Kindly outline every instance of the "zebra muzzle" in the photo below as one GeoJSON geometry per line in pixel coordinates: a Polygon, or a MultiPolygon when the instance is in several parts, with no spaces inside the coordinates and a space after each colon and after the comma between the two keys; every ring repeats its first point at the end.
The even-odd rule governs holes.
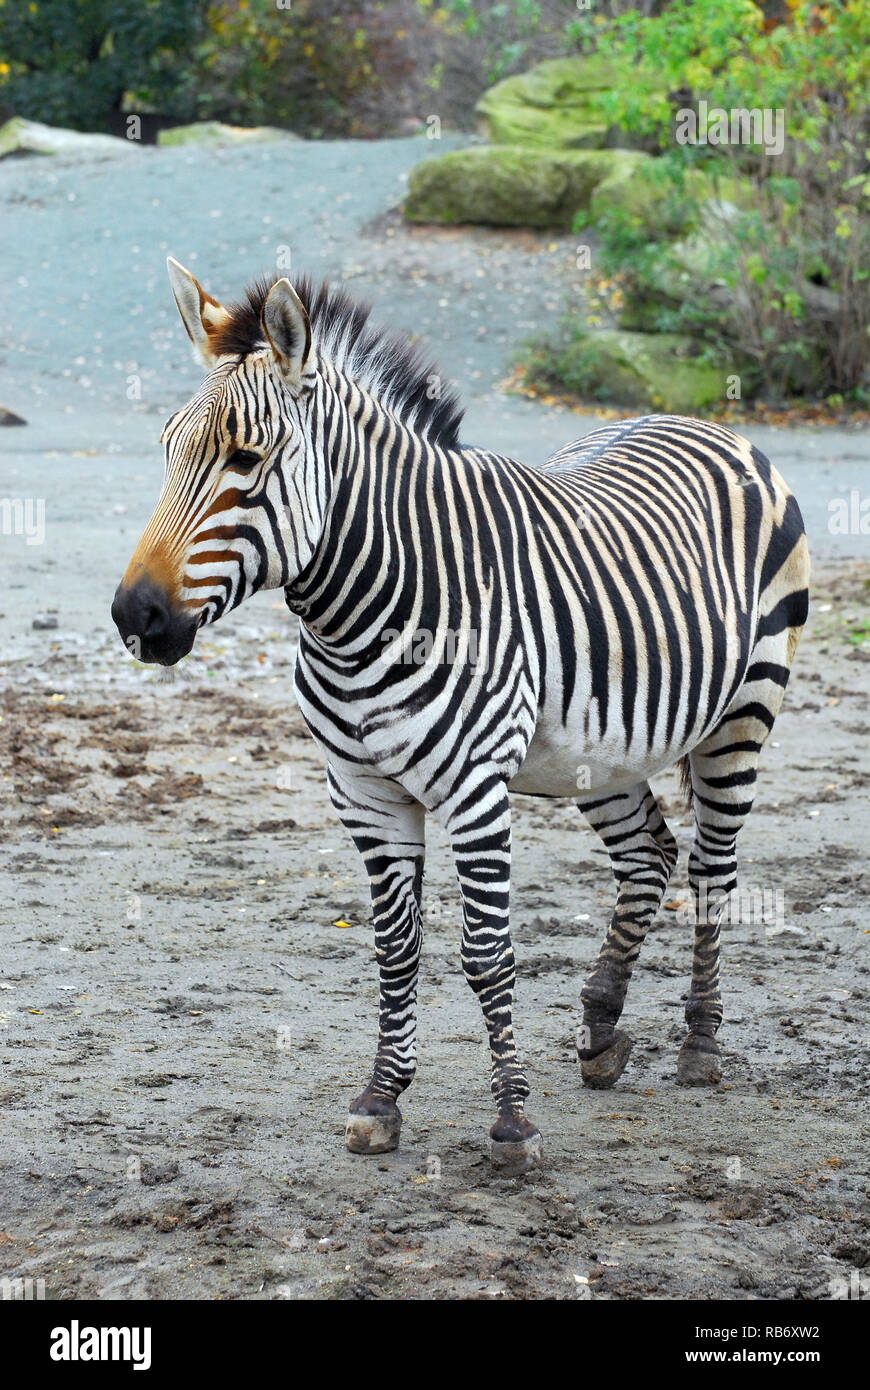
{"type": "Polygon", "coordinates": [[[192,649],[198,624],[196,617],[174,607],[164,590],[149,580],[142,578],[129,585],[120,584],[115,594],[111,610],[111,615],[128,650],[135,659],[147,663],[174,665],[192,649]]]}

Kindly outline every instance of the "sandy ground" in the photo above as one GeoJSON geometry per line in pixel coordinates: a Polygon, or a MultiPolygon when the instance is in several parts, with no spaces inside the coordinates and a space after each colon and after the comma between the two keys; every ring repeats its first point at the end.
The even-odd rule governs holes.
{"type": "Polygon", "coordinates": [[[375,1044],[376,980],[362,867],[329,808],[319,759],[292,702],[293,626],[278,596],[261,595],[207,634],[172,684],[130,662],[108,620],[111,594],[157,496],[161,420],[197,383],[164,283],[164,251],[212,268],[211,288],[232,294],[298,226],[302,268],[346,278],[378,299],[381,315],[422,331],[470,403],[466,438],[536,460],[598,422],[495,393],[513,342],[559,315],[573,242],[514,234],[405,232],[391,211],[422,144],[409,141],[292,148],[195,160],[177,151],[148,151],[106,164],[13,160],[0,165],[1,267],[19,291],[5,302],[3,401],[30,421],[0,438],[0,495],[46,499],[44,543],[4,533],[0,550],[0,816],[4,844],[0,912],[0,1275],[45,1279],[47,1298],[337,1298],[824,1299],[870,1285],[868,1154],[868,655],[859,641],[870,603],[868,537],[828,532],[829,500],[867,486],[867,438],[840,432],[747,430],[784,472],[803,506],[816,565],[813,609],[791,688],[763,762],[757,806],[742,839],[743,882],[781,899],[779,919],[730,924],[723,951],[725,1077],[716,1092],[677,1090],[674,1075],[691,960],[690,932],[680,921],[690,827],[669,777],[658,786],[684,851],[667,900],[642,953],[624,1016],[637,1047],[613,1092],[584,1091],[573,1046],[582,983],[594,960],[613,899],[607,857],[572,805],[516,798],[514,893],[518,1034],[533,1090],[528,1109],[544,1133],[546,1168],[521,1180],[494,1177],[488,1161],[488,1058],[479,1011],[458,967],[458,898],[441,832],[430,830],[418,1077],[405,1099],[402,1150],[379,1159],[349,1156],[342,1141],[346,1104],[367,1080],[375,1044]],[[269,211],[252,201],[271,168],[269,211]]]}
{"type": "MultiPolygon", "coordinates": [[[[764,763],[758,803],[743,842],[743,883],[784,894],[779,922],[734,924],[724,933],[725,1079],[715,1092],[677,1089],[673,1078],[692,946],[675,904],[685,900],[685,854],[635,975],[624,1018],[637,1046],[622,1081],[608,1094],[583,1090],[573,1046],[581,985],[596,952],[612,898],[606,857],[572,805],[516,798],[515,907],[519,1032],[533,1090],[528,1109],[545,1133],[546,1169],[521,1180],[494,1177],[487,1158],[488,1061],[481,1021],[458,964],[458,900],[440,830],[430,838],[418,1077],[405,1098],[402,1150],[377,1159],[346,1154],[341,1130],[347,1102],[365,1080],[373,1051],[376,995],[365,884],[355,852],[329,811],[317,754],[291,701],[292,630],[283,613],[257,628],[234,614],[168,684],[118,657],[110,639],[87,661],[46,632],[47,661],[4,692],[5,957],[0,998],[0,1106],[3,1129],[1,1273],[45,1279],[49,1298],[289,1297],[825,1298],[870,1262],[867,1149],[867,1014],[870,923],[866,910],[868,655],[843,639],[867,610],[868,572],[839,563],[823,573],[808,637],[764,763]]],[[[668,778],[658,786],[684,847],[691,831],[668,778]]]]}

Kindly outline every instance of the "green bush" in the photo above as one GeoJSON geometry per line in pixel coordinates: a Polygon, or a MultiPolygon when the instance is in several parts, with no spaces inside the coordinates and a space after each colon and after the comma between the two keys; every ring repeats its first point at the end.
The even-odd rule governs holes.
{"type": "Polygon", "coordinates": [[[754,379],[771,395],[860,393],[870,361],[870,186],[868,103],[870,88],[870,6],[863,0],[824,5],[800,3],[785,23],[767,29],[761,9],[750,0],[675,0],[658,19],[628,14],[601,30],[599,51],[616,65],[622,79],[600,99],[602,114],[627,129],[658,130],[662,175],[689,210],[687,224],[702,228],[690,246],[650,242],[646,225],[620,208],[600,217],[605,273],[620,273],[635,302],[659,298],[657,328],[693,331],[725,351],[738,347],[755,365],[754,379]],[[696,110],[703,99],[711,108],[784,110],[786,137],[781,155],[759,144],[681,144],[676,141],[676,110],[696,110]],[[749,206],[728,201],[736,186],[750,187],[749,206]],[[707,175],[702,190],[691,181],[695,169],[707,175]],[[656,72],[656,86],[641,73],[656,72]]]}
{"type": "Polygon", "coordinates": [[[87,130],[108,128],[112,114],[120,112],[131,93],[148,103],[132,110],[156,109],[185,120],[193,110],[189,53],[204,29],[204,4],[193,0],[77,0],[2,0],[0,7],[0,101],[7,112],[46,123],[87,130]]]}
{"type": "Polygon", "coordinates": [[[0,0],[0,103],[7,112],[51,124],[93,130],[117,129],[119,112],[154,113],[175,122],[214,119],[241,125],[265,124],[289,127],[304,135],[372,133],[356,129],[366,93],[403,77],[403,56],[387,11],[373,4],[349,12],[342,0],[288,0],[284,8],[269,0],[54,0],[0,0]]]}
{"type": "Polygon", "coordinates": [[[339,0],[292,0],[291,7],[279,10],[272,0],[223,0],[208,7],[206,36],[196,52],[196,118],[217,119],[243,125],[267,124],[286,127],[307,136],[357,133],[347,109],[367,90],[378,83],[371,59],[372,40],[355,13],[339,0]]]}

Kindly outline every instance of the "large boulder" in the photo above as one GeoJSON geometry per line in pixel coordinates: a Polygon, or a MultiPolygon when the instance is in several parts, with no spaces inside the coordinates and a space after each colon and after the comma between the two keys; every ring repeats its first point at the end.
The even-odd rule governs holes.
{"type": "Polygon", "coordinates": [[[681,185],[675,183],[663,161],[647,157],[638,164],[619,164],[597,187],[590,201],[589,220],[592,224],[601,223],[615,211],[643,230],[649,240],[662,240],[683,235],[700,225],[711,231],[738,211],[751,208],[753,195],[750,182],[729,177],[715,181],[701,170],[687,170],[681,185]]]}
{"type": "Polygon", "coordinates": [[[606,61],[593,55],[569,57],[542,62],[527,72],[505,79],[483,94],[476,107],[485,132],[493,142],[515,145],[522,144],[551,148],[599,149],[608,146],[635,147],[638,143],[637,137],[628,136],[609,126],[597,108],[597,97],[617,84],[616,75],[606,61]]]}
{"type": "Polygon", "coordinates": [[[620,151],[543,151],[524,146],[474,146],[422,161],[411,170],[405,216],[414,222],[463,223],[569,229],[576,213],[588,207],[595,187],[625,161],[634,162],[648,158],[640,153],[620,151]]]}
{"type": "Polygon", "coordinates": [[[690,337],[674,333],[651,334],[611,329],[579,334],[567,345],[548,350],[532,364],[529,373],[531,379],[558,385],[583,398],[609,402],[645,410],[662,410],[680,414],[694,414],[725,400],[729,372],[738,370],[724,365],[716,366],[700,361],[697,346],[690,337]]]}
{"type": "Polygon", "coordinates": [[[158,145],[172,146],[187,145],[211,147],[255,143],[278,140],[294,140],[300,138],[292,132],[274,127],[237,127],[214,121],[166,128],[160,131],[157,138],[158,145]]]}
{"type": "Polygon", "coordinates": [[[97,133],[84,132],[51,126],[19,117],[11,117],[0,129],[0,158],[15,153],[33,153],[45,155],[105,156],[125,153],[138,147],[136,142],[97,133]]]}
{"type": "Polygon", "coordinates": [[[734,330],[740,314],[752,313],[745,288],[741,286],[728,287],[723,258],[728,256],[728,242],[723,242],[723,219],[727,220],[726,204],[721,202],[701,204],[698,228],[690,234],[663,247],[652,274],[647,273],[642,282],[628,285],[619,318],[621,327],[642,332],[655,332],[672,326],[668,319],[686,303],[695,304],[699,299],[716,307],[724,324],[731,320],[734,330]]]}

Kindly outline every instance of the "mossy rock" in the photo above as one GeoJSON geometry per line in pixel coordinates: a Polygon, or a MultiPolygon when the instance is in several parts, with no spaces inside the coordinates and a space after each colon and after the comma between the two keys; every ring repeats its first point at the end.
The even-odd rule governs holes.
{"type": "Polygon", "coordinates": [[[642,283],[634,283],[626,290],[619,318],[620,328],[652,334],[672,327],[662,316],[667,313],[678,313],[685,302],[696,303],[700,295],[706,298],[714,293],[714,285],[721,287],[716,299],[728,300],[728,296],[716,275],[715,257],[719,249],[717,242],[712,244],[704,231],[696,231],[684,238],[670,243],[662,249],[654,270],[647,273],[642,283]]]}
{"type": "Polygon", "coordinates": [[[752,206],[753,198],[751,185],[748,180],[722,178],[717,183],[701,170],[689,170],[681,188],[671,181],[664,166],[655,159],[644,157],[634,165],[623,163],[598,185],[590,202],[589,221],[593,224],[602,222],[615,211],[642,228],[650,240],[664,240],[690,232],[700,225],[707,225],[714,233],[718,222],[752,206]]]}
{"type": "Polygon", "coordinates": [[[0,127],[0,158],[19,152],[47,155],[69,155],[100,156],[126,153],[138,147],[136,143],[108,135],[54,127],[19,117],[12,117],[0,127]]]}
{"type": "Polygon", "coordinates": [[[167,128],[158,133],[157,144],[164,146],[191,145],[208,147],[256,143],[279,140],[294,140],[300,138],[289,131],[274,127],[237,127],[213,121],[167,128]]]}
{"type": "Polygon", "coordinates": [[[654,160],[647,158],[645,162],[635,167],[615,169],[596,189],[590,202],[589,219],[592,224],[601,223],[615,213],[630,219],[633,224],[640,226],[651,240],[661,240],[681,234],[693,226],[697,217],[697,210],[690,199],[679,197],[662,170],[654,160]]]}
{"type": "Polygon", "coordinates": [[[638,137],[623,135],[604,121],[597,109],[596,97],[616,85],[618,78],[607,62],[593,55],[549,60],[537,65],[527,72],[505,79],[484,93],[475,107],[490,141],[511,145],[524,144],[548,148],[599,149],[611,146],[635,147],[638,137]]]}
{"type": "Polygon", "coordinates": [[[532,380],[543,380],[560,385],[579,396],[643,409],[662,410],[680,414],[694,414],[724,400],[729,372],[738,368],[714,366],[699,360],[698,348],[692,338],[681,334],[653,334],[605,329],[577,336],[570,344],[554,350],[545,350],[531,366],[529,374],[532,380]]]}
{"type": "Polygon", "coordinates": [[[474,146],[422,161],[411,170],[404,216],[411,221],[429,223],[468,223],[562,229],[569,229],[577,212],[587,208],[595,187],[624,161],[642,159],[647,157],[623,151],[543,151],[517,146],[474,146]]]}
{"type": "Polygon", "coordinates": [[[626,290],[619,316],[619,327],[625,330],[646,333],[656,333],[660,331],[662,313],[668,312],[675,313],[680,309],[682,300],[661,291],[644,288],[634,287],[626,290]]]}

